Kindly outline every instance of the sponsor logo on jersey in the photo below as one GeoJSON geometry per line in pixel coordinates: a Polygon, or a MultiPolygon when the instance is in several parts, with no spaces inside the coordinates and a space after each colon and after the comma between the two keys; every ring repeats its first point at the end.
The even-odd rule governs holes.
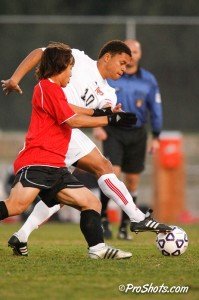
{"type": "Polygon", "coordinates": [[[137,99],[135,102],[136,107],[138,107],[138,108],[142,107],[142,106],[144,102],[144,100],[142,99],[137,99]]]}
{"type": "Polygon", "coordinates": [[[95,90],[97,94],[98,95],[103,96],[104,94],[100,89],[98,86],[95,90]]]}

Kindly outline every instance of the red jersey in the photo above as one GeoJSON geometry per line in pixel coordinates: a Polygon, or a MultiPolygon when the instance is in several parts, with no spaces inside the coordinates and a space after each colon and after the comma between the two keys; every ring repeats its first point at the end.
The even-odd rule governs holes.
{"type": "Polygon", "coordinates": [[[32,113],[29,128],[26,136],[24,148],[19,153],[14,163],[14,170],[16,174],[22,167],[33,165],[59,167],[66,167],[65,159],[71,135],[71,128],[64,122],[68,119],[75,115],[75,114],[69,106],[61,87],[47,79],[42,80],[35,86],[32,101],[32,113]]]}

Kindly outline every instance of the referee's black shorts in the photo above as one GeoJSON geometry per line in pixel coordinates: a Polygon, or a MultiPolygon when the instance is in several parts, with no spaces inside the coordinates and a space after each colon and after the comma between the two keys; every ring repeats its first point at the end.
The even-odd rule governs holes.
{"type": "Polygon", "coordinates": [[[85,186],[80,182],[69,172],[67,168],[59,168],[40,166],[28,166],[20,170],[16,175],[12,187],[14,187],[17,182],[21,182],[24,187],[32,187],[40,189],[39,195],[44,203],[49,207],[51,207],[60,203],[56,200],[56,196],[58,192],[65,188],[81,188],[85,186]]]}
{"type": "Polygon", "coordinates": [[[115,127],[104,127],[105,131],[107,132],[108,136],[107,140],[103,141],[103,153],[111,162],[114,165],[120,166],[124,173],[132,173],[136,174],[140,173],[144,170],[146,150],[147,134],[145,127],[139,128],[130,129],[115,127]]]}

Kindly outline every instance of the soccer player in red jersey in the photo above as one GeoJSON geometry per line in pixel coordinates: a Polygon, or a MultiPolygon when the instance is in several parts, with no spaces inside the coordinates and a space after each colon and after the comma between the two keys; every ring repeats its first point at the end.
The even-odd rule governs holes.
{"type": "MultiPolygon", "coordinates": [[[[12,189],[8,199],[0,202],[0,221],[8,217],[20,214],[26,210],[39,193],[43,199],[57,199],[58,203],[62,203],[76,208],[81,211],[80,227],[89,247],[89,256],[94,259],[111,258],[119,259],[124,258],[130,258],[132,254],[108,246],[104,244],[103,235],[100,218],[101,205],[99,200],[86,188],[68,171],[65,158],[67,151],[72,129],[74,127],[87,127],[104,126],[108,124],[116,125],[120,121],[131,125],[134,116],[129,114],[121,113],[109,116],[92,117],[84,115],[75,114],[69,106],[62,89],[69,82],[74,61],[70,47],[61,43],[55,43],[49,45],[44,52],[37,73],[39,81],[35,87],[32,99],[32,113],[29,128],[26,136],[24,148],[19,153],[14,163],[14,169],[16,174],[12,189]]],[[[21,247],[20,251],[25,255],[27,254],[27,247],[21,247]]],[[[15,252],[19,250],[13,246],[15,252]]],[[[18,239],[14,235],[13,239],[18,239]]]]}

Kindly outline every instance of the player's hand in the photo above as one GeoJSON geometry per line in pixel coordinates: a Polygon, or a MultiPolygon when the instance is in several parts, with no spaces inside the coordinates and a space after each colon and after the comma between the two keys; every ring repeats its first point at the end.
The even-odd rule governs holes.
{"type": "Polygon", "coordinates": [[[107,134],[105,130],[103,128],[99,127],[98,128],[94,128],[93,130],[93,134],[94,138],[95,138],[100,141],[103,141],[107,139],[107,134]]]}
{"type": "Polygon", "coordinates": [[[122,107],[121,103],[120,103],[116,105],[113,110],[113,113],[122,112],[122,108],[120,107],[122,107]]]}
{"type": "Polygon", "coordinates": [[[155,138],[153,139],[149,142],[148,151],[149,154],[153,154],[156,153],[160,146],[160,144],[159,139],[155,138]]]}
{"type": "Polygon", "coordinates": [[[9,80],[1,80],[2,86],[3,92],[4,90],[5,95],[7,95],[12,92],[14,91],[20,94],[22,94],[23,93],[21,89],[17,83],[13,80],[11,79],[7,79],[9,80]]]}
{"type": "Polygon", "coordinates": [[[94,109],[94,112],[92,116],[97,117],[102,116],[106,116],[112,114],[112,112],[111,107],[105,107],[107,108],[98,109],[94,109]]]}
{"type": "Polygon", "coordinates": [[[108,125],[115,126],[120,126],[124,127],[133,128],[133,125],[135,125],[137,121],[137,118],[135,114],[133,113],[117,112],[119,113],[115,113],[109,116],[108,117],[108,125]]]}

